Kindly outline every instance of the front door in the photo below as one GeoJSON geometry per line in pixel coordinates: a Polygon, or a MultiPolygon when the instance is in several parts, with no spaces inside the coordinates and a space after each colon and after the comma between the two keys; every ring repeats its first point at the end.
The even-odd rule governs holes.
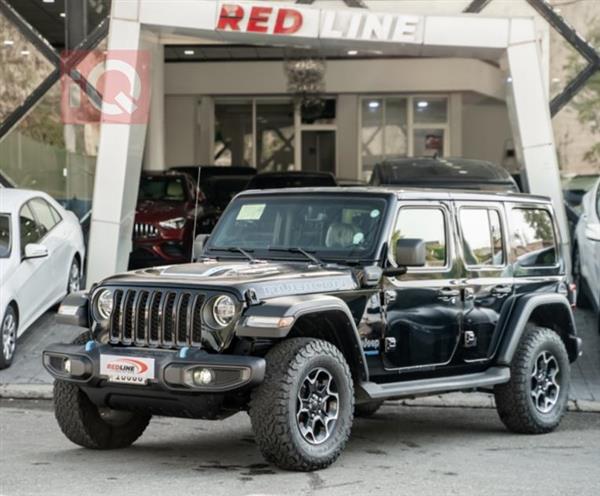
{"type": "MultiPolygon", "coordinates": [[[[450,206],[442,202],[407,203],[400,206],[390,243],[393,248],[398,238],[421,238],[426,244],[426,266],[421,268],[410,268],[406,274],[397,278],[387,278],[384,283],[383,293],[386,323],[384,346],[384,361],[386,369],[414,369],[431,368],[449,363],[455,354],[460,337],[463,306],[461,296],[461,288],[458,278],[460,270],[456,263],[455,250],[450,206]]],[[[390,261],[395,256],[391,252],[390,261]]]]}
{"type": "Polygon", "coordinates": [[[331,130],[304,130],[302,133],[302,170],[310,172],[325,172],[336,173],[336,132],[331,130]]]}
{"type": "Polygon", "coordinates": [[[507,263],[507,255],[506,224],[504,220],[504,209],[502,204],[488,204],[480,202],[464,202],[457,205],[461,247],[461,256],[465,267],[463,336],[461,346],[462,359],[467,362],[476,361],[485,361],[491,357],[497,344],[500,314],[514,290],[513,275],[507,263]]]}

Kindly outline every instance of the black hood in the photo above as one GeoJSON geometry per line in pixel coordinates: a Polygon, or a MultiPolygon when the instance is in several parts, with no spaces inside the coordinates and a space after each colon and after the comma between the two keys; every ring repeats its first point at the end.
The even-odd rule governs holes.
{"type": "Polygon", "coordinates": [[[303,294],[337,292],[358,289],[359,285],[355,274],[350,268],[334,266],[321,267],[303,262],[273,261],[252,263],[240,260],[218,261],[209,260],[203,262],[144,269],[117,275],[105,280],[102,285],[161,287],[189,287],[216,290],[220,289],[232,291],[242,298],[247,289],[252,289],[260,300],[274,297],[303,294]]]}

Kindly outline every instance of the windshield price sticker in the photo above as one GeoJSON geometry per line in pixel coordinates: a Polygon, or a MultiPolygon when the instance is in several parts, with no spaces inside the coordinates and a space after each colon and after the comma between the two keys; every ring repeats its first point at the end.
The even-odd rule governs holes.
{"type": "Polygon", "coordinates": [[[266,204],[248,204],[242,206],[235,220],[259,220],[265,210],[266,204]]]}

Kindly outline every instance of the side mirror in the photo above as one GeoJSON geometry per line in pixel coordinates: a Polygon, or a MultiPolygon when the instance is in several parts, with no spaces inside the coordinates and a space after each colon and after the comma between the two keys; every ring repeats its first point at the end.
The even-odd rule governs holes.
{"type": "Polygon", "coordinates": [[[25,246],[23,260],[32,259],[43,258],[48,256],[48,249],[43,245],[34,243],[30,243],[25,246]]]}
{"type": "Polygon", "coordinates": [[[600,223],[595,223],[597,224],[588,224],[585,229],[585,236],[588,240],[598,242],[600,242],[600,223]]]}
{"type": "Polygon", "coordinates": [[[193,261],[197,261],[203,254],[205,246],[210,236],[209,234],[200,234],[195,237],[193,248],[193,253],[192,257],[193,261]]]}
{"type": "Polygon", "coordinates": [[[406,272],[408,267],[421,267],[426,265],[426,252],[424,240],[413,238],[404,238],[396,240],[395,253],[395,260],[397,267],[386,269],[383,274],[392,277],[402,275],[406,272]]]}

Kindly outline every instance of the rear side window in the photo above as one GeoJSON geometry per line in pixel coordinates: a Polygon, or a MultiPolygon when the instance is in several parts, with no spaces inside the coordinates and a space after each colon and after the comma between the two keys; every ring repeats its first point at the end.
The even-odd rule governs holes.
{"type": "Polygon", "coordinates": [[[8,215],[0,214],[0,258],[5,258],[9,256],[11,251],[10,221],[10,217],[8,215]]]}
{"type": "Polygon", "coordinates": [[[484,208],[462,208],[460,211],[460,219],[463,247],[463,252],[465,259],[465,263],[470,266],[501,266],[505,262],[500,215],[497,210],[484,208]]]}
{"type": "MultiPolygon", "coordinates": [[[[446,226],[444,212],[440,208],[414,207],[405,207],[400,210],[392,238],[391,247],[394,251],[397,239],[408,238],[422,239],[425,243],[426,249],[426,267],[433,268],[446,266],[447,257],[446,238],[446,226]]],[[[392,257],[395,258],[395,253],[392,253],[392,257]]]]}
{"type": "Polygon", "coordinates": [[[37,218],[41,230],[44,234],[50,231],[58,222],[57,217],[59,218],[58,213],[55,213],[54,209],[48,202],[41,198],[35,198],[30,201],[29,204],[37,218]]]}
{"type": "Polygon", "coordinates": [[[555,236],[552,218],[548,210],[531,208],[513,208],[511,216],[511,227],[512,233],[511,240],[512,250],[518,266],[523,267],[537,267],[552,266],[557,264],[557,254],[555,236]]]}
{"type": "Polygon", "coordinates": [[[24,254],[26,245],[30,243],[37,243],[43,236],[28,203],[21,208],[19,215],[20,242],[21,248],[21,253],[24,254]]]}

